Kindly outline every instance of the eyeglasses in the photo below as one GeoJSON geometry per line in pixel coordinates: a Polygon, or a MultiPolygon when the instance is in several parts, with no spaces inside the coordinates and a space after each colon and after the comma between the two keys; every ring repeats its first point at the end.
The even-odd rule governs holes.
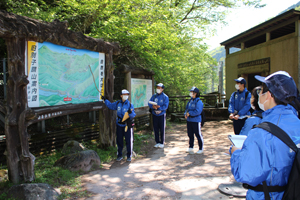
{"type": "Polygon", "coordinates": [[[261,93],[262,89],[262,88],[256,90],[257,95],[259,95],[261,93]]]}

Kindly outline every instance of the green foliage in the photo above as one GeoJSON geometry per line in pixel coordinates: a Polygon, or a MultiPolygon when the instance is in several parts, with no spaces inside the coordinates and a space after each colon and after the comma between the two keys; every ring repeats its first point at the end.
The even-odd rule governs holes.
{"type": "Polygon", "coordinates": [[[71,30],[78,31],[95,38],[102,38],[107,41],[118,42],[123,50],[120,55],[114,57],[114,62],[117,68],[121,64],[125,64],[150,70],[155,71],[155,81],[162,82],[166,85],[166,91],[169,95],[180,94],[187,94],[187,89],[193,86],[197,86],[203,93],[207,88],[208,77],[216,76],[216,72],[211,68],[217,64],[207,52],[207,48],[203,41],[212,31],[210,25],[223,22],[228,8],[234,8],[240,6],[248,6],[261,7],[260,0],[155,0],[59,0],[21,0],[17,1],[13,0],[4,0],[0,7],[14,13],[50,22],[56,19],[68,21],[71,30]]]}

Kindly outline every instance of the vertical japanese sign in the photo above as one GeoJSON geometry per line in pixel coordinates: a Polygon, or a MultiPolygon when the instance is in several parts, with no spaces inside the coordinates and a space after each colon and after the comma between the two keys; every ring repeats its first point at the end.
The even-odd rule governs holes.
{"type": "Polygon", "coordinates": [[[57,105],[87,103],[99,101],[102,101],[100,97],[104,94],[105,66],[105,54],[84,49],[78,49],[57,45],[47,42],[40,43],[28,40],[26,50],[26,63],[25,70],[28,77],[29,83],[27,86],[28,107],[56,106],[57,105]]]}
{"type": "Polygon", "coordinates": [[[28,106],[31,107],[39,107],[39,95],[38,76],[38,50],[37,52],[38,47],[38,43],[36,42],[28,41],[27,46],[27,72],[29,83],[27,86],[27,92],[28,106]]]}

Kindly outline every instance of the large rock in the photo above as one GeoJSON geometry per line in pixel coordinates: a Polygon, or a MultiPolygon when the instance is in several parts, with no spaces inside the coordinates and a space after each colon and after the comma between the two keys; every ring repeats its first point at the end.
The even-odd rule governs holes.
{"type": "Polygon", "coordinates": [[[63,156],[64,155],[76,153],[82,151],[87,150],[82,144],[74,140],[72,140],[68,141],[68,142],[64,144],[62,151],[63,156]]]}
{"type": "Polygon", "coordinates": [[[95,151],[91,150],[84,150],[86,151],[82,151],[64,156],[57,160],[54,165],[56,166],[60,166],[66,169],[68,169],[72,171],[77,171],[81,170],[85,172],[89,171],[93,166],[98,167],[99,167],[101,163],[98,155],[95,151]]]}
{"type": "Polygon", "coordinates": [[[55,191],[53,187],[47,184],[41,183],[38,183],[34,184],[22,184],[13,186],[9,189],[8,193],[8,197],[12,198],[13,199],[32,200],[54,200],[58,199],[59,194],[55,191]]]}

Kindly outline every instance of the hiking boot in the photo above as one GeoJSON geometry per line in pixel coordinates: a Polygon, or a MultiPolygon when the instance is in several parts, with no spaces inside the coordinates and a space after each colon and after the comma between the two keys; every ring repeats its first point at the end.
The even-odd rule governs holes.
{"type": "Polygon", "coordinates": [[[153,146],[156,148],[158,148],[160,144],[158,143],[153,146]]]}
{"type": "Polygon", "coordinates": [[[131,162],[131,158],[129,156],[126,161],[129,162],[131,162]]]}
{"type": "Polygon", "coordinates": [[[164,148],[164,144],[159,144],[158,148],[164,148]]]}
{"type": "Polygon", "coordinates": [[[194,152],[193,148],[187,148],[189,149],[185,152],[192,154],[194,154],[194,152]]]}
{"type": "Polygon", "coordinates": [[[123,157],[119,157],[115,160],[119,162],[120,161],[124,158],[123,157]]]}
{"type": "Polygon", "coordinates": [[[198,154],[202,154],[203,152],[203,150],[199,150],[195,153],[198,154]]]}

